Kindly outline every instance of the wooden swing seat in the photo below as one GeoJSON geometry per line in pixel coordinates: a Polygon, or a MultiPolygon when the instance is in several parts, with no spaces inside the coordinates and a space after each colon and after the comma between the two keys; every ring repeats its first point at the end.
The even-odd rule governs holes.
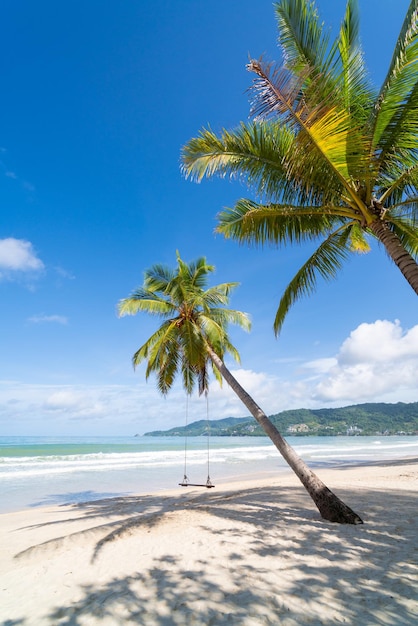
{"type": "MultiPolygon", "coordinates": [[[[178,483],[179,486],[186,487],[199,487],[206,488],[210,489],[216,486],[211,482],[209,468],[209,439],[208,437],[207,452],[208,456],[207,463],[207,479],[206,483],[190,483],[186,471],[187,438],[188,412],[188,404],[186,404],[186,420],[185,443],[184,473],[182,482],[178,483]]],[[[210,433],[209,420],[209,410],[208,406],[207,393],[206,398],[207,423],[208,425],[206,434],[209,438],[210,433]]]]}
{"type": "Polygon", "coordinates": [[[214,488],[215,486],[209,480],[207,483],[203,484],[199,484],[187,482],[182,481],[184,482],[179,483],[179,486],[186,487],[190,486],[195,487],[199,487],[214,488]]]}

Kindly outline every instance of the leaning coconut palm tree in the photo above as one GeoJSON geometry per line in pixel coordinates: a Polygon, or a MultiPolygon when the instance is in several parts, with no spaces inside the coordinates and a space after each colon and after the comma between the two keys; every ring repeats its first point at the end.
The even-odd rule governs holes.
{"type": "Polygon", "coordinates": [[[224,378],[260,425],[304,485],[324,519],[335,522],[355,524],[362,523],[361,518],[338,498],[310,469],[287,442],[257,404],[241,386],[225,365],[224,358],[227,352],[239,361],[239,354],[228,338],[228,323],[235,323],[248,330],[250,326],[248,316],[244,313],[226,308],[231,293],[238,283],[225,283],[207,288],[208,275],[215,270],[203,257],[190,264],[183,262],[177,252],[177,269],[173,271],[165,266],[155,265],[145,272],[144,284],[129,297],[119,301],[119,316],[132,315],[142,311],[161,317],[164,321],[156,331],[137,351],[133,357],[134,368],[143,361],[147,361],[146,377],[153,373],[157,376],[158,389],[165,395],[170,390],[177,374],[181,375],[186,393],[191,394],[197,381],[200,394],[208,392],[208,369],[210,364],[216,378],[220,381],[224,378]]]}
{"type": "Polygon", "coordinates": [[[182,167],[185,175],[198,181],[216,175],[243,180],[255,193],[255,199],[242,199],[219,214],[217,231],[240,242],[277,245],[316,241],[320,245],[298,271],[283,293],[274,322],[275,333],[279,332],[289,309],[300,297],[314,292],[319,277],[333,278],[351,253],[369,251],[369,237],[378,239],[414,290],[418,294],[418,230],[418,0],[411,0],[386,77],[378,92],[369,83],[359,39],[359,24],[357,0],[348,0],[344,19],[337,38],[332,42],[319,17],[313,0],[280,0],[275,6],[283,64],[277,68],[260,60],[252,60],[246,68],[256,75],[252,89],[254,120],[231,132],[225,130],[219,134],[204,128],[197,137],[189,141],[182,151],[182,167]]]}

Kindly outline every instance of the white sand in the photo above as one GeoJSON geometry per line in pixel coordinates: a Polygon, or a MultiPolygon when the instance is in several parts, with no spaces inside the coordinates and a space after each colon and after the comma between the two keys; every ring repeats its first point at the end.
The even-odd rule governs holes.
{"type": "Polygon", "coordinates": [[[162,495],[116,498],[82,504],[51,507],[1,515],[0,544],[0,626],[107,626],[140,624],[145,626],[194,625],[269,625],[292,626],[342,623],[357,626],[418,625],[418,567],[417,563],[418,521],[416,506],[418,498],[418,459],[385,465],[317,471],[326,484],[364,519],[364,526],[336,525],[323,521],[303,487],[290,472],[268,481],[221,485],[212,490],[182,489],[162,495]]]}

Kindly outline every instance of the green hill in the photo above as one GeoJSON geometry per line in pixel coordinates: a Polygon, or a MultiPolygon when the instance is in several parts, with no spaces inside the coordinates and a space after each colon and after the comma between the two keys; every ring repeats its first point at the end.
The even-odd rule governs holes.
{"type": "MultiPolygon", "coordinates": [[[[332,409],[307,409],[289,410],[270,416],[271,420],[282,434],[289,436],[383,435],[418,435],[418,402],[412,403],[404,403],[400,402],[395,404],[379,403],[368,403],[332,409]]],[[[264,432],[252,417],[231,418],[209,421],[210,434],[214,436],[265,436],[264,432]]],[[[148,436],[185,436],[186,432],[188,436],[197,436],[206,435],[208,431],[208,423],[205,419],[191,423],[186,427],[178,427],[163,431],[153,431],[144,434],[148,436]]]]}
{"type": "Polygon", "coordinates": [[[222,436],[230,436],[235,433],[235,428],[244,423],[247,425],[251,418],[246,417],[240,418],[233,418],[231,417],[218,420],[212,420],[209,422],[206,420],[201,420],[191,423],[186,427],[177,427],[164,431],[154,431],[145,433],[145,436],[183,436],[187,433],[188,436],[197,436],[206,435],[209,427],[211,435],[222,436]]]}

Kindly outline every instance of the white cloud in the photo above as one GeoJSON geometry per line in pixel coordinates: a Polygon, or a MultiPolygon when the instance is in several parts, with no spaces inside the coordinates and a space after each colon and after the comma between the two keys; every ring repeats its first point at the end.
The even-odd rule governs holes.
{"type": "MultiPolygon", "coordinates": [[[[180,385],[175,385],[166,399],[159,394],[152,379],[148,384],[139,379],[135,385],[75,385],[31,384],[12,381],[0,381],[0,420],[3,432],[29,434],[132,434],[184,425],[186,418],[186,396],[180,385]]],[[[243,406],[226,384],[221,388],[214,382],[209,395],[209,410],[211,420],[229,416],[244,416],[249,414],[247,409],[243,406]]],[[[267,411],[270,397],[278,398],[273,392],[274,379],[264,374],[241,370],[235,374],[267,411]]],[[[206,419],[206,398],[195,395],[189,399],[189,421],[206,419]]]]}
{"type": "Polygon", "coordinates": [[[45,398],[41,408],[48,413],[55,413],[69,415],[72,419],[83,418],[103,418],[106,414],[106,408],[105,404],[100,398],[103,392],[97,393],[97,390],[91,389],[63,388],[53,392],[45,398]]]}
{"type": "Polygon", "coordinates": [[[418,393],[418,325],[409,330],[404,331],[398,321],[377,320],[373,323],[364,323],[358,326],[342,344],[334,364],[330,360],[330,368],[314,390],[313,397],[326,402],[333,401],[347,401],[354,403],[376,398],[394,398],[386,401],[396,401],[408,398],[416,400],[418,393]]]}
{"type": "Polygon", "coordinates": [[[11,278],[19,272],[28,273],[40,272],[45,268],[44,264],[39,258],[34,250],[32,245],[29,241],[12,238],[0,239],[0,278],[11,278]]]}
{"type": "MultiPolygon", "coordinates": [[[[256,372],[242,368],[235,370],[231,370],[231,372],[243,388],[251,395],[256,395],[260,403],[270,397],[276,385],[276,378],[261,372],[256,372]]],[[[214,390],[211,389],[211,393],[222,393],[218,384],[217,384],[214,390]]],[[[236,397],[233,391],[224,382],[223,387],[227,388],[234,398],[236,397]]]]}
{"type": "Polygon", "coordinates": [[[30,192],[34,192],[35,190],[35,186],[31,183],[27,181],[23,181],[23,187],[26,191],[30,192]]]}
{"type": "MultiPolygon", "coordinates": [[[[279,374],[277,369],[275,374],[242,369],[231,370],[242,386],[268,415],[289,409],[340,406],[365,402],[407,402],[418,401],[418,325],[408,330],[403,330],[399,322],[379,321],[369,324],[361,324],[342,343],[337,356],[308,361],[302,370],[298,362],[293,369],[288,364],[279,374]]],[[[0,380],[0,419],[3,431],[12,434],[116,434],[126,435],[184,425],[186,414],[186,396],[180,384],[176,384],[166,398],[158,393],[153,378],[147,384],[139,371],[129,384],[111,385],[49,384],[39,385],[0,380]]],[[[209,396],[209,417],[214,420],[230,416],[248,416],[249,412],[224,381],[222,388],[212,380],[209,396]]],[[[188,422],[206,419],[206,399],[195,395],[189,401],[188,422]]]]}
{"type": "Polygon", "coordinates": [[[60,277],[70,280],[74,280],[75,278],[74,274],[71,272],[59,266],[58,266],[54,268],[56,272],[60,277]]]}
{"type": "Polygon", "coordinates": [[[304,369],[312,370],[313,373],[319,374],[328,373],[331,368],[337,364],[337,359],[333,357],[329,357],[331,358],[327,358],[317,359],[303,364],[304,369]]]}
{"type": "MultiPolygon", "coordinates": [[[[255,372],[251,370],[240,369],[230,371],[243,388],[267,414],[276,413],[289,407],[289,403],[293,406],[294,398],[292,386],[288,381],[281,379],[277,376],[261,372],[255,372]]],[[[249,415],[249,411],[245,407],[241,401],[228,385],[225,381],[221,388],[217,382],[213,381],[210,387],[209,400],[211,413],[214,418],[234,416],[244,416],[249,415]]]]}
{"type": "MultiPolygon", "coordinates": [[[[181,389],[175,389],[166,401],[157,391],[154,385],[142,381],[135,385],[126,385],[34,384],[8,380],[0,381],[0,421],[2,425],[2,432],[13,434],[91,434],[133,434],[155,429],[168,428],[183,423],[185,416],[185,395],[181,389]]],[[[204,403],[201,399],[195,419],[202,419],[204,415],[204,403]]]]}
{"type": "Polygon", "coordinates": [[[64,325],[68,324],[68,319],[66,316],[58,315],[50,315],[38,314],[40,315],[35,315],[29,318],[28,317],[28,321],[34,323],[56,323],[64,325]]]}
{"type": "Polygon", "coordinates": [[[72,390],[63,389],[55,392],[45,398],[44,407],[48,410],[58,410],[62,409],[64,410],[73,409],[79,406],[81,400],[85,398],[85,394],[76,393],[72,390]]]}

